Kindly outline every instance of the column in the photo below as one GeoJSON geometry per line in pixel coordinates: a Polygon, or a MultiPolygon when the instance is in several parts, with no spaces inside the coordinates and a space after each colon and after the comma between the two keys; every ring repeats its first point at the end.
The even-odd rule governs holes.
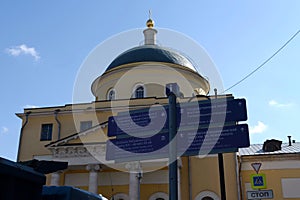
{"type": "Polygon", "coordinates": [[[140,198],[140,188],[141,172],[142,174],[139,162],[132,162],[126,164],[126,167],[129,171],[129,199],[132,200],[139,200],[140,198]]]}
{"type": "Polygon", "coordinates": [[[90,164],[89,166],[88,164],[86,168],[89,172],[89,182],[88,191],[95,194],[98,194],[98,171],[100,171],[101,167],[100,165],[96,164],[90,164]]]}
{"type": "Polygon", "coordinates": [[[61,171],[58,171],[51,174],[51,180],[50,185],[53,186],[59,186],[60,184],[60,179],[61,171]]]}

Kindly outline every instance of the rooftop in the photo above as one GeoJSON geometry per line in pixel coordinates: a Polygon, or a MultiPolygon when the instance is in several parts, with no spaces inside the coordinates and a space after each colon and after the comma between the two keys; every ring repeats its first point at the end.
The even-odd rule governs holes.
{"type": "Polygon", "coordinates": [[[251,147],[245,148],[240,148],[239,151],[239,155],[242,156],[262,155],[266,155],[285,154],[293,154],[300,153],[300,142],[294,142],[290,147],[288,143],[282,143],[281,148],[281,150],[279,150],[271,152],[267,152],[263,151],[263,144],[253,144],[249,146],[251,147]]]}
{"type": "Polygon", "coordinates": [[[111,64],[107,67],[106,71],[117,67],[123,65],[132,63],[147,62],[158,62],[175,64],[186,67],[194,71],[196,71],[191,61],[185,56],[176,51],[169,48],[161,47],[157,45],[144,45],[136,47],[135,47],[126,51],[113,60],[111,64]]]}

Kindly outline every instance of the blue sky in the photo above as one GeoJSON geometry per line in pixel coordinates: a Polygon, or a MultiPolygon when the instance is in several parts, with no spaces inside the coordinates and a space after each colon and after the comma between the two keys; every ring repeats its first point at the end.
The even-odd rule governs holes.
{"type": "MultiPolygon", "coordinates": [[[[0,68],[1,72],[0,87],[2,94],[0,109],[0,156],[15,160],[21,125],[21,120],[14,115],[22,111],[25,106],[47,106],[62,105],[72,102],[73,85],[78,71],[82,63],[92,49],[108,38],[118,33],[136,28],[143,28],[148,17],[148,10],[152,9],[152,17],[155,21],[157,27],[175,30],[188,35],[205,48],[216,65],[222,77],[225,89],[229,87],[238,81],[258,66],[286,42],[300,27],[300,1],[262,1],[258,0],[240,1],[201,1],[197,0],[183,1],[145,1],[141,0],[129,1],[70,1],[0,1],[0,68]]],[[[300,34],[294,40],[266,65],[251,77],[229,91],[236,97],[243,97],[247,99],[249,119],[248,123],[251,128],[251,143],[262,143],[267,139],[273,138],[287,141],[287,135],[291,135],[296,141],[300,141],[298,126],[300,99],[299,89],[300,45],[300,34]]],[[[104,68],[99,66],[99,76],[104,68]]]]}

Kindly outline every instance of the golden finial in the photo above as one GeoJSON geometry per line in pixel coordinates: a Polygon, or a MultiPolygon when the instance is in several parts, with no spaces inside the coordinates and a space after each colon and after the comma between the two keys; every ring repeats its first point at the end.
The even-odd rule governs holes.
{"type": "Polygon", "coordinates": [[[151,14],[152,16],[151,10],[149,10],[149,18],[146,23],[146,26],[149,28],[153,28],[154,26],[154,22],[151,18],[151,14]]]}

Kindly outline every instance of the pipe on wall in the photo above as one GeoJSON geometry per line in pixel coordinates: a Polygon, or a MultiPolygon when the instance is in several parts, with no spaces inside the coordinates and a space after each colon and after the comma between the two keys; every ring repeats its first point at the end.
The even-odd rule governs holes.
{"type": "Polygon", "coordinates": [[[21,161],[19,160],[20,158],[20,151],[21,145],[23,134],[24,129],[28,122],[29,115],[31,114],[31,111],[29,111],[25,113],[25,121],[21,128],[20,133],[19,144],[18,148],[17,161],[21,161]]]}
{"type": "Polygon", "coordinates": [[[235,158],[236,174],[236,178],[238,185],[237,191],[238,193],[238,199],[241,200],[242,196],[241,195],[241,182],[240,178],[241,180],[240,169],[240,165],[239,158],[236,152],[235,154],[235,158]]]}
{"type": "Polygon", "coordinates": [[[60,109],[58,109],[54,111],[55,119],[58,125],[58,141],[60,139],[61,135],[61,124],[59,120],[58,119],[58,114],[60,111],[60,109]]]}

